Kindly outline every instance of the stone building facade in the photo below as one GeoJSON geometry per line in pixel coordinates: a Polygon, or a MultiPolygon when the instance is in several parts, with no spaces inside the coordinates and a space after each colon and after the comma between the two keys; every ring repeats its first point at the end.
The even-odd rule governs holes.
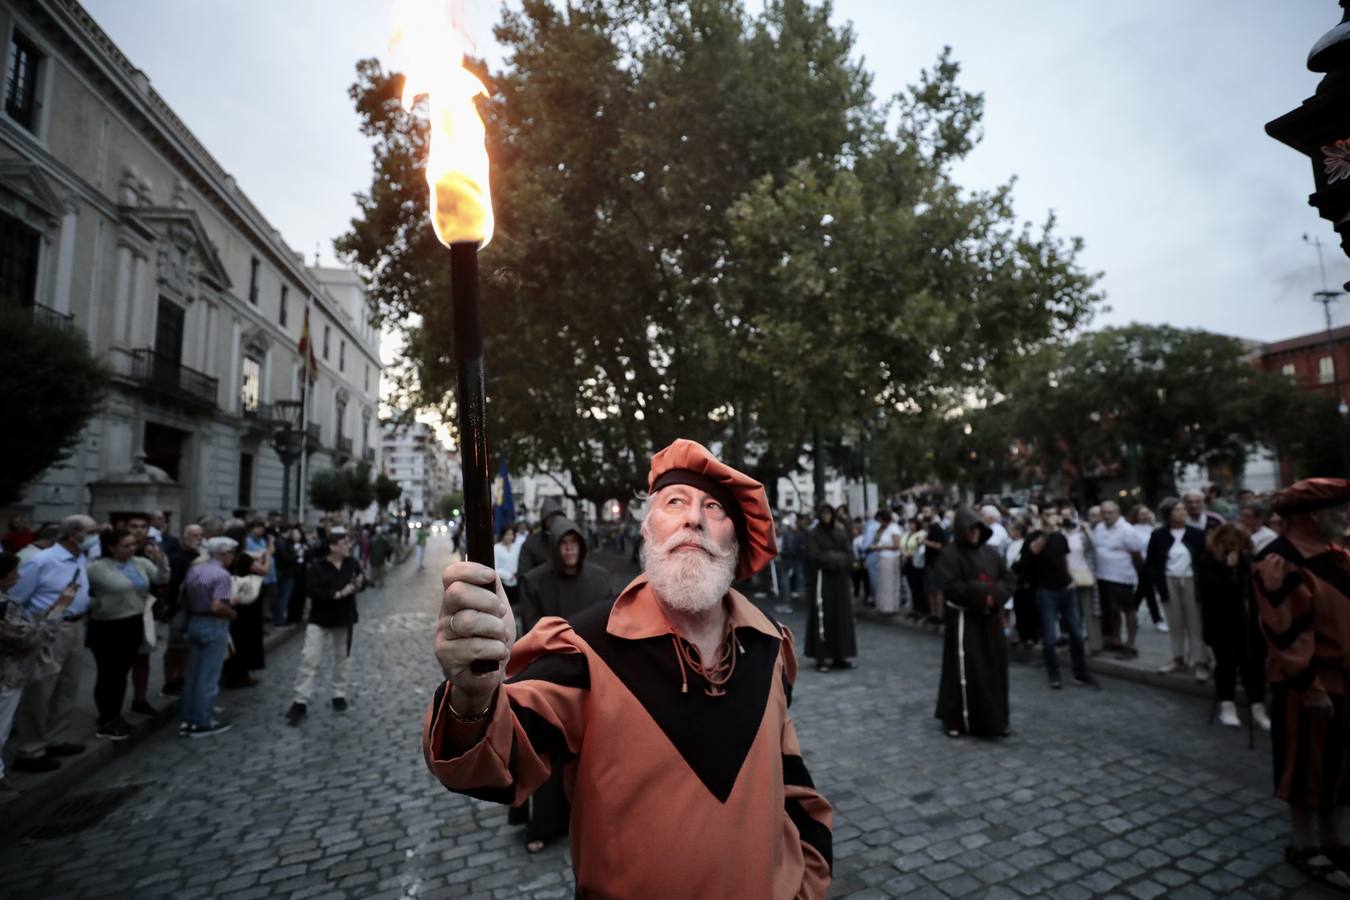
{"type": "MultiPolygon", "coordinates": [[[[158,504],[185,518],[282,508],[283,466],[274,448],[277,402],[299,399],[302,384],[298,345],[307,304],[320,372],[311,399],[309,472],[364,457],[378,470],[379,340],[355,274],[339,269],[308,267],[134,66],[75,0],[0,0],[0,36],[5,46],[5,102],[0,114],[0,266],[8,282],[2,294],[50,322],[79,330],[114,375],[102,409],[83,431],[77,452],[32,483],[18,507],[39,522],[86,510],[101,518],[122,509],[158,504]]],[[[298,463],[290,472],[291,508],[299,491],[298,463]]]]}
{"type": "Polygon", "coordinates": [[[434,429],[424,423],[415,422],[410,425],[386,424],[383,429],[381,462],[384,473],[403,487],[398,506],[409,508],[414,517],[433,519],[437,502],[441,496],[462,490],[462,476],[458,457],[442,445],[434,429]]]}

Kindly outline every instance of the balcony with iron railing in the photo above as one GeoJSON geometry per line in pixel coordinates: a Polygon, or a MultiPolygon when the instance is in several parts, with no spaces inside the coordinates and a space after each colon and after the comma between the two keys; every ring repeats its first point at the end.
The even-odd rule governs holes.
{"type": "Polygon", "coordinates": [[[363,451],[362,457],[364,461],[373,464],[375,461],[375,449],[372,447],[366,447],[363,451]]]}
{"type": "Polygon", "coordinates": [[[149,393],[191,409],[205,411],[216,408],[219,380],[183,365],[178,361],[147,348],[131,351],[130,378],[149,393]]]}
{"type": "Polygon", "coordinates": [[[335,441],[335,451],[337,455],[344,457],[350,457],[352,453],[352,438],[338,435],[335,441]]]}
{"type": "Polygon", "coordinates": [[[69,330],[73,328],[74,322],[74,316],[70,314],[64,314],[50,307],[35,303],[31,308],[34,322],[41,325],[62,330],[69,330]]]}

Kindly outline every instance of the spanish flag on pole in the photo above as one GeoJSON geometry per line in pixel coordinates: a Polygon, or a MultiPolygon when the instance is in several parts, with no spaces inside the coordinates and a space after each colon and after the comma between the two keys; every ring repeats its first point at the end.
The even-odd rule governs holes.
{"type": "Polygon", "coordinates": [[[318,368],[310,328],[310,302],[306,301],[305,311],[302,331],[298,346],[298,352],[305,370],[307,381],[312,384],[317,380],[318,368]]]}

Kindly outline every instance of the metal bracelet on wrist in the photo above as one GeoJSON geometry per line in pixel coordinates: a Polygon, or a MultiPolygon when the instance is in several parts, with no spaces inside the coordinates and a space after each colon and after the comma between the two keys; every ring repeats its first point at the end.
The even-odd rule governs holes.
{"type": "Polygon", "coordinates": [[[453,706],[453,694],[446,704],[448,712],[453,720],[462,724],[472,724],[480,722],[487,718],[494,705],[492,696],[489,697],[489,701],[481,711],[469,716],[465,716],[458,713],[453,706]]]}

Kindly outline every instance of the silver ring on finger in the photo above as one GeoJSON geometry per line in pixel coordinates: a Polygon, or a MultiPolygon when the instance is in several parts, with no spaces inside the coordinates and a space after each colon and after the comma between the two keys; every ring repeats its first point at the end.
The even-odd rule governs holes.
{"type": "Polygon", "coordinates": [[[454,616],[458,611],[447,618],[447,626],[452,637],[459,638],[461,636],[453,624],[454,616]]]}

